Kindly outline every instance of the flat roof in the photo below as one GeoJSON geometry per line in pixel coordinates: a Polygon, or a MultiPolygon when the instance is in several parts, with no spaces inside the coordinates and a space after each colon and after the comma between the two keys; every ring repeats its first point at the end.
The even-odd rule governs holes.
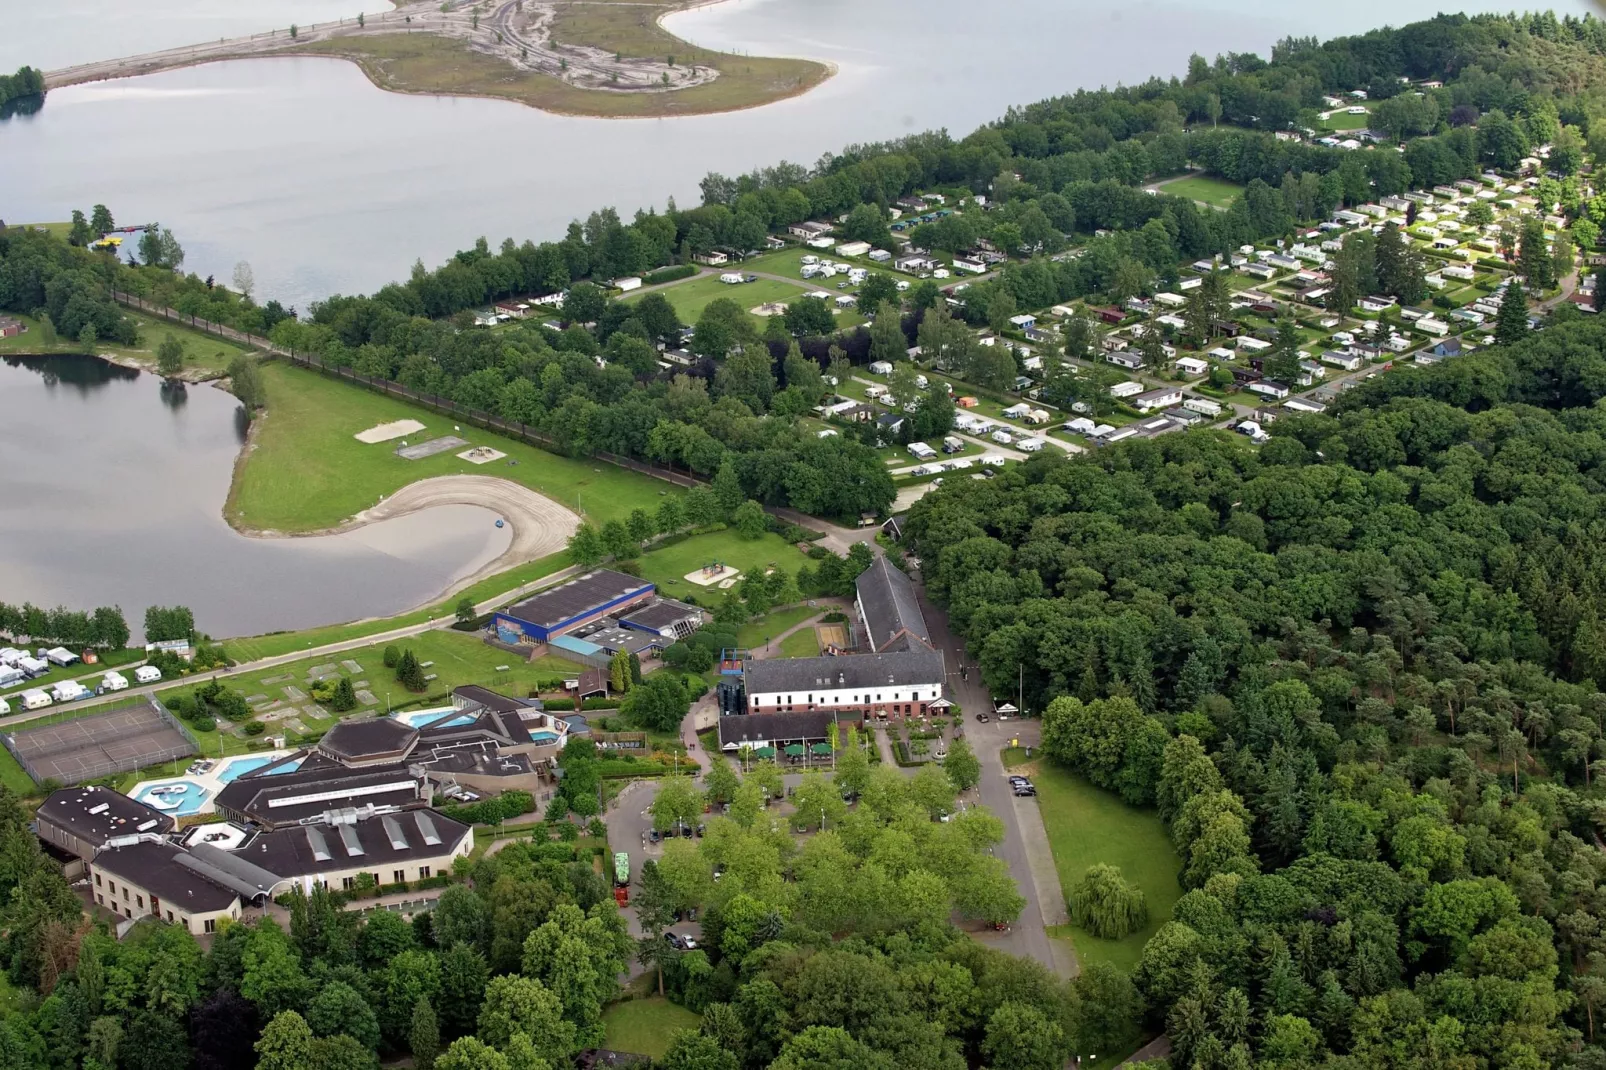
{"type": "Polygon", "coordinates": [[[87,786],[64,788],[50,794],[36,812],[38,818],[96,846],[103,844],[110,838],[143,833],[164,834],[176,828],[176,819],[139,801],[107,788],[87,786]]]}
{"type": "Polygon", "coordinates": [[[539,593],[502,611],[504,615],[542,627],[554,627],[625,596],[653,591],[653,583],[613,570],[599,569],[551,589],[539,593]]]}

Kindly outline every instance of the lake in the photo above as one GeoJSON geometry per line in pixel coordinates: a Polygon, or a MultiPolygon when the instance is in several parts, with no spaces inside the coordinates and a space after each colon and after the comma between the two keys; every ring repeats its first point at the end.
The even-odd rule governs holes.
{"type": "Polygon", "coordinates": [[[512,529],[494,527],[495,513],[472,506],[442,506],[330,537],[253,539],[235,533],[221,517],[233,468],[244,437],[243,411],[231,394],[198,384],[174,394],[158,377],[83,356],[0,360],[0,533],[0,600],[83,609],[120,604],[137,638],[148,603],[189,605],[201,630],[220,638],[400,613],[426,602],[508,549],[512,529]]]}
{"type": "MultiPolygon", "coordinates": [[[[1015,105],[1087,87],[1182,73],[1192,52],[1259,51],[1286,34],[1331,35],[1432,16],[1441,0],[1357,0],[1344,4],[1289,4],[1282,0],[1003,0],[980,7],[965,0],[729,0],[667,19],[670,29],[702,46],[829,60],[840,74],[804,96],[745,113],[672,119],[606,120],[556,116],[502,101],[396,95],[377,90],[349,62],[301,58],[237,61],[55,91],[39,114],[0,123],[0,209],[10,223],[65,219],[72,208],[106,202],[122,222],[162,221],[187,248],[186,269],[227,279],[240,259],[252,263],[259,296],[300,306],[331,293],[367,291],[403,276],[418,258],[432,266],[477,238],[556,239],[570,220],[611,204],[627,217],[638,207],[696,202],[699,180],[712,169],[732,174],[785,159],[808,163],[847,144],[942,127],[959,136],[1015,105]]],[[[9,23],[0,47],[0,70],[26,62],[48,67],[356,13],[355,0],[261,0],[243,16],[243,0],[144,0],[136,10],[124,0],[76,0],[9,23]]],[[[1579,15],[1594,8],[1590,0],[1561,0],[1556,10],[1579,15]]],[[[1471,0],[1469,10],[1506,10],[1509,0],[1471,0]]]]}

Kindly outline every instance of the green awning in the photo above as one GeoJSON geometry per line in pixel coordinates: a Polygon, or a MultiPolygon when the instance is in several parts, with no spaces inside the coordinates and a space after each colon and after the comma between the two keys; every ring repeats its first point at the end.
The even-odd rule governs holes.
{"type": "Polygon", "coordinates": [[[795,757],[804,755],[805,749],[802,744],[791,744],[784,747],[784,753],[788,756],[795,757]]]}
{"type": "Polygon", "coordinates": [[[776,751],[774,747],[768,746],[762,746],[753,751],[753,756],[760,759],[769,759],[776,757],[776,751]]]}
{"type": "Polygon", "coordinates": [[[829,755],[833,752],[830,743],[817,743],[812,745],[810,749],[813,754],[820,755],[829,755]]]}

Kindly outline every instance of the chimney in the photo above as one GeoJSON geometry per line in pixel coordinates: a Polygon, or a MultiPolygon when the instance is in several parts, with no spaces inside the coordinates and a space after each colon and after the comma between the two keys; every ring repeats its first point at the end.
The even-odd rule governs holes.
{"type": "Polygon", "coordinates": [[[840,672],[839,671],[838,684],[839,688],[845,687],[845,674],[840,672]]]}

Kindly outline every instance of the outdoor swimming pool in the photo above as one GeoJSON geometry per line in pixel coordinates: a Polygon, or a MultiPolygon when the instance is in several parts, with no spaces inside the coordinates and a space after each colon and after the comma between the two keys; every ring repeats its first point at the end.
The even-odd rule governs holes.
{"type": "MultiPolygon", "coordinates": [[[[281,759],[284,754],[259,755],[230,759],[213,774],[221,784],[228,784],[242,776],[260,769],[281,759]]],[[[300,761],[286,764],[272,771],[269,775],[277,775],[294,771],[300,765],[300,761]]]]}
{"type": "Polygon", "coordinates": [[[548,744],[555,743],[559,738],[557,734],[549,731],[531,731],[530,736],[532,742],[543,745],[548,744]]]}
{"type": "Polygon", "coordinates": [[[208,792],[201,785],[189,780],[177,780],[146,785],[137,790],[133,797],[164,813],[179,816],[189,816],[199,812],[208,799],[208,792]]]}
{"type": "MultiPolygon", "coordinates": [[[[415,728],[420,728],[451,712],[454,707],[443,707],[429,710],[392,714],[392,716],[415,728]]],[[[462,727],[473,723],[477,717],[471,714],[465,714],[443,722],[442,727],[462,727]]]]}

